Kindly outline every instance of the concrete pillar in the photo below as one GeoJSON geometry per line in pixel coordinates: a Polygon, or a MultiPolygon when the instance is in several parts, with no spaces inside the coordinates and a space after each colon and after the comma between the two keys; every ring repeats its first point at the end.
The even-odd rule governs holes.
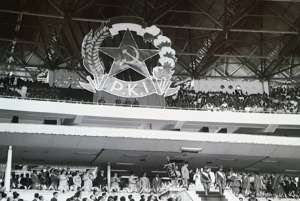
{"type": "Polygon", "coordinates": [[[48,82],[50,87],[54,86],[55,82],[55,72],[56,71],[48,70],[48,82]]]}
{"type": "Polygon", "coordinates": [[[5,191],[8,192],[10,191],[10,185],[11,177],[12,161],[12,146],[9,146],[8,150],[7,159],[5,174],[5,178],[4,183],[5,191]]]}
{"type": "Polygon", "coordinates": [[[111,166],[109,162],[108,161],[107,168],[107,180],[108,192],[110,192],[111,186],[111,166]]]}

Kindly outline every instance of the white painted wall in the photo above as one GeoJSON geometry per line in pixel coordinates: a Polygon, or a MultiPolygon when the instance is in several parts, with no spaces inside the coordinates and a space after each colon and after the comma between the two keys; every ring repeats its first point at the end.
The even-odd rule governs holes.
{"type": "Polygon", "coordinates": [[[206,79],[194,80],[194,89],[197,91],[206,91],[204,92],[213,91],[219,91],[231,93],[238,88],[240,88],[243,92],[247,92],[249,94],[264,93],[262,92],[269,93],[268,86],[268,82],[265,81],[263,82],[259,80],[255,79],[248,80],[244,79],[233,79],[213,78],[208,78],[206,79]],[[222,85],[226,88],[222,89],[221,90],[221,86],[222,85]],[[228,87],[230,86],[234,87],[231,89],[228,87]]]}

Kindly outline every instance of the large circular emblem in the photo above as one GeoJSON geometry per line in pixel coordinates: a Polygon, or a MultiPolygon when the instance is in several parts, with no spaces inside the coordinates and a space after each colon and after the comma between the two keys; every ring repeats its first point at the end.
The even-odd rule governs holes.
{"type": "Polygon", "coordinates": [[[79,83],[84,88],[95,93],[98,91],[102,90],[115,95],[123,97],[141,97],[156,93],[160,95],[168,96],[172,95],[178,91],[178,88],[170,88],[171,78],[174,72],[175,64],[177,59],[175,50],[171,48],[171,40],[162,34],[161,30],[155,25],[143,28],[141,25],[130,23],[117,23],[119,24],[114,24],[110,27],[103,25],[94,31],[92,30],[84,37],[82,45],[82,53],[83,63],[86,69],[93,77],[87,76],[88,83],[79,83]],[[144,79],[130,82],[118,79],[114,76],[128,69],[131,69],[144,76],[144,79]],[[113,37],[119,35],[121,31],[125,32],[119,46],[117,47],[101,47],[104,40],[109,37],[113,37]],[[142,37],[145,43],[149,42],[152,43],[155,49],[140,49],[137,44],[131,32],[136,32],[137,35],[142,37]],[[105,68],[104,63],[101,57],[99,57],[99,51],[114,59],[108,74],[105,74],[105,68]],[[150,74],[146,65],[145,61],[155,56],[156,55],[160,55],[156,65],[150,74]]]}

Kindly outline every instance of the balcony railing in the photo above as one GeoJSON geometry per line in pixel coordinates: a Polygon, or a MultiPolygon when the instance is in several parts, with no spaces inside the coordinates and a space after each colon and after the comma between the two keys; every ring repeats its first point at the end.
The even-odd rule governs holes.
{"type": "Polygon", "coordinates": [[[241,110],[221,109],[212,109],[212,110],[194,107],[178,107],[162,106],[146,105],[126,104],[107,103],[89,102],[84,101],[64,100],[53,99],[41,98],[34,98],[24,97],[6,96],[0,95],[0,98],[20,99],[25,100],[44,101],[63,103],[83,104],[96,105],[114,106],[131,107],[151,108],[163,109],[186,110],[206,111],[212,111],[224,112],[228,111],[232,112],[251,113],[257,113],[276,114],[300,114],[300,112],[290,113],[279,111],[265,111],[267,110],[261,111],[251,111],[241,110]]]}

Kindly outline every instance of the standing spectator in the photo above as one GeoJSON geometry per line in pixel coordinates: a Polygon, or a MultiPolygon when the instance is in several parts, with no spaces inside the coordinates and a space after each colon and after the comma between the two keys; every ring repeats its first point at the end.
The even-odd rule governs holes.
{"type": "Polygon", "coordinates": [[[259,196],[261,192],[262,186],[263,185],[262,182],[260,175],[257,173],[255,173],[254,178],[254,188],[255,196],[259,196]]]}
{"type": "Polygon", "coordinates": [[[79,174],[79,172],[76,172],[73,178],[72,177],[73,181],[74,187],[73,185],[73,190],[78,191],[81,187],[82,180],[79,174]]]}
{"type": "Polygon", "coordinates": [[[50,189],[57,190],[58,190],[59,182],[58,170],[54,169],[53,168],[50,172],[50,180],[51,184],[50,185],[50,189]]]}
{"type": "Polygon", "coordinates": [[[128,180],[129,181],[128,186],[130,192],[137,192],[137,180],[138,180],[134,175],[132,171],[131,173],[128,180]]]}
{"type": "Polygon", "coordinates": [[[144,173],[142,177],[140,179],[140,193],[149,193],[151,188],[149,178],[148,178],[146,173],[144,173]]]}
{"type": "Polygon", "coordinates": [[[93,178],[94,180],[93,175],[88,171],[90,170],[86,170],[85,174],[83,176],[82,181],[84,182],[83,187],[84,190],[87,191],[91,191],[93,184],[93,178]]]}
{"type": "Polygon", "coordinates": [[[206,197],[207,196],[210,190],[210,186],[211,180],[210,175],[208,169],[208,168],[206,165],[204,168],[200,170],[201,176],[201,180],[205,193],[206,197]]]}
{"type": "Polygon", "coordinates": [[[155,177],[154,177],[152,181],[152,185],[154,193],[159,193],[162,185],[162,183],[161,179],[160,179],[158,174],[157,173],[155,177]]]}
{"type": "Polygon", "coordinates": [[[187,189],[188,189],[189,183],[188,185],[189,177],[188,162],[185,162],[181,169],[181,173],[183,181],[183,187],[187,189]]]}
{"type": "Polygon", "coordinates": [[[66,172],[67,171],[63,170],[62,169],[61,174],[59,177],[59,185],[58,189],[63,192],[67,192],[65,191],[69,190],[68,181],[68,177],[66,176],[66,172]]]}
{"type": "Polygon", "coordinates": [[[40,189],[40,182],[39,178],[37,174],[37,172],[38,171],[34,170],[31,176],[32,182],[32,189],[40,189]]]}
{"type": "Polygon", "coordinates": [[[250,181],[247,173],[243,173],[242,178],[242,183],[241,187],[242,193],[244,196],[248,195],[250,190],[250,181]]]}
{"type": "Polygon", "coordinates": [[[101,190],[105,190],[107,186],[107,177],[105,176],[105,172],[104,170],[100,170],[100,174],[97,174],[97,176],[95,180],[96,180],[95,184],[99,185],[96,187],[100,187],[101,190]]]}
{"type": "Polygon", "coordinates": [[[167,161],[167,162],[164,166],[165,169],[166,167],[169,176],[171,180],[172,185],[175,186],[176,184],[176,180],[177,176],[176,171],[176,165],[175,163],[171,161],[169,156],[166,157],[167,161]]]}
{"type": "Polygon", "coordinates": [[[213,171],[212,171],[210,167],[208,170],[210,176],[211,182],[211,188],[214,188],[215,183],[216,183],[215,179],[215,175],[213,171]]]}
{"type": "Polygon", "coordinates": [[[114,175],[111,179],[111,188],[112,192],[119,192],[120,188],[120,184],[119,186],[120,180],[117,173],[114,173],[114,175]]]}
{"type": "Polygon", "coordinates": [[[31,180],[30,176],[28,172],[26,175],[25,181],[26,189],[30,189],[32,185],[32,178],[31,180]]]}
{"type": "Polygon", "coordinates": [[[20,181],[21,187],[19,188],[23,189],[27,189],[26,178],[24,174],[22,174],[21,177],[20,181]]]}
{"type": "Polygon", "coordinates": [[[201,181],[201,174],[199,168],[197,168],[195,174],[193,175],[193,179],[195,183],[196,190],[199,191],[203,190],[203,187],[201,181]]]}
{"type": "Polygon", "coordinates": [[[224,172],[223,173],[223,168],[222,165],[216,173],[216,177],[215,175],[216,181],[216,183],[219,189],[220,194],[223,195],[226,184],[226,176],[224,172]]]}

